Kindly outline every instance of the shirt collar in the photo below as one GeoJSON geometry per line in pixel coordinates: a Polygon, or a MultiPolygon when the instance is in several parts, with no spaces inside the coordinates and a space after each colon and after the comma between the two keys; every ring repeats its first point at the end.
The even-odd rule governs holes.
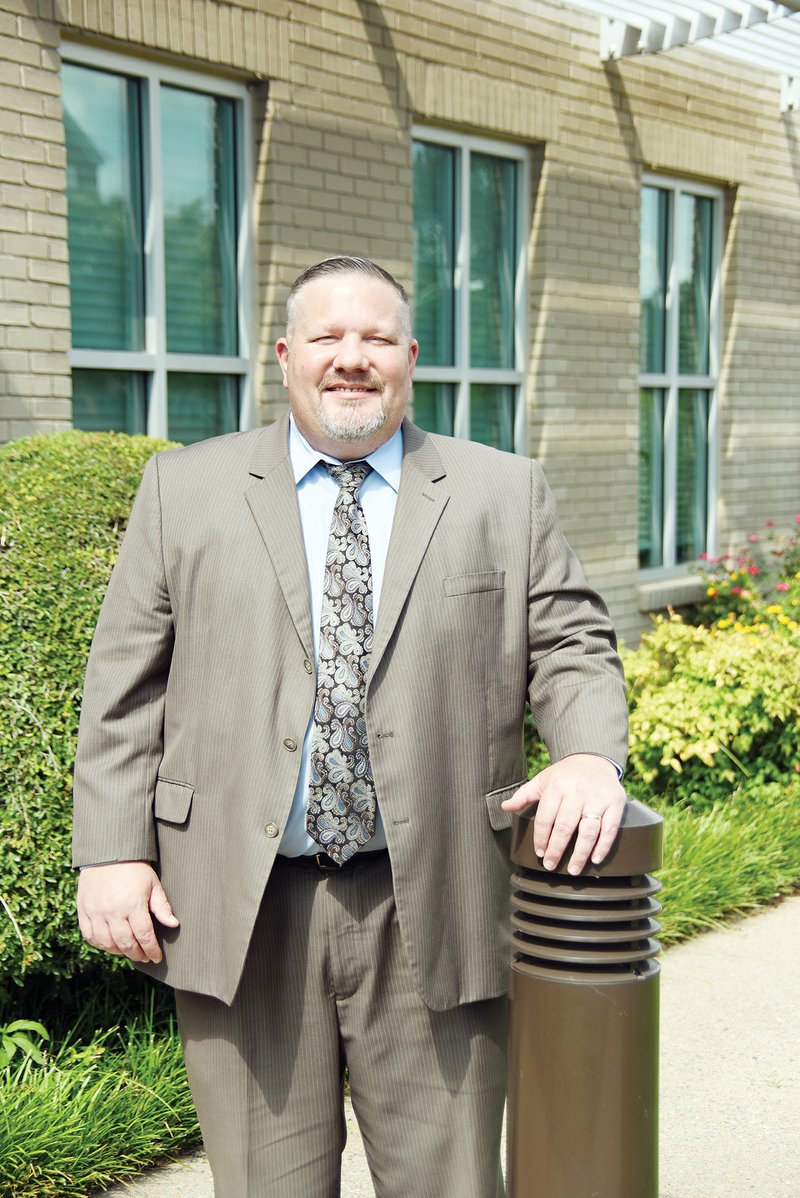
{"type": "MultiPolygon", "coordinates": [[[[398,428],[393,436],[365,459],[373,469],[395,492],[399,491],[403,451],[402,429],[398,428]]],[[[299,484],[321,461],[338,463],[337,459],[313,449],[297,427],[294,418],[290,414],[289,449],[295,483],[299,484]]]]}

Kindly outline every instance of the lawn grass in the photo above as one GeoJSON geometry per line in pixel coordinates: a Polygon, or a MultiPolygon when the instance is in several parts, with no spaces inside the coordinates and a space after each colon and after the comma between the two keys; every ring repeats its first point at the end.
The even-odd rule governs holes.
{"type": "MultiPolygon", "coordinates": [[[[200,1135],[184,1069],[179,1038],[173,1021],[165,1013],[164,994],[159,988],[147,1001],[144,1014],[129,1014],[124,1027],[97,1031],[100,1007],[89,1002],[77,1030],[41,1068],[30,1061],[18,1069],[0,1071],[0,1198],[80,1198],[199,1142],[200,1135]]],[[[736,794],[703,813],[655,802],[665,821],[664,865],[657,875],[663,883],[662,945],[667,946],[800,887],[800,788],[773,785],[736,794]]],[[[132,975],[130,1011],[141,1001],[140,976],[132,975]]],[[[116,989],[102,1000],[113,1010],[121,1010],[116,989]]],[[[24,1015],[41,1017],[41,1011],[26,1011],[24,1015]]]]}
{"type": "Polygon", "coordinates": [[[661,942],[665,947],[711,927],[719,926],[728,917],[746,912],[800,887],[800,787],[772,784],[737,793],[703,813],[694,813],[691,808],[652,804],[664,816],[664,865],[656,874],[664,887],[660,896],[663,905],[661,942]]]}
{"type": "Polygon", "coordinates": [[[81,1198],[89,1192],[135,1173],[161,1156],[172,1155],[200,1141],[199,1129],[185,1073],[179,1036],[172,1022],[157,1031],[150,1011],[125,1027],[95,1032],[86,1043],[67,1040],[42,1068],[29,1061],[5,1073],[0,1088],[0,1194],[5,1198],[81,1198]]]}

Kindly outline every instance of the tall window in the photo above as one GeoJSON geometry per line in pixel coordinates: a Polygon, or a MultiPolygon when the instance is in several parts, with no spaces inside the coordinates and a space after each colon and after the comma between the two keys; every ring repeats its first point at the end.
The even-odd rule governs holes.
{"type": "Polygon", "coordinates": [[[427,429],[468,438],[511,451],[525,451],[523,386],[525,362],[525,217],[527,186],[527,159],[523,149],[481,139],[418,128],[413,145],[414,191],[414,278],[415,332],[421,346],[413,393],[415,422],[427,429]]]}
{"type": "Polygon", "coordinates": [[[719,276],[721,193],[703,186],[651,178],[643,186],[641,226],[640,343],[639,557],[641,568],[672,567],[690,561],[714,545],[716,513],[715,439],[716,435],[716,389],[718,368],[719,276]]]}
{"type": "Polygon", "coordinates": [[[244,154],[247,98],[241,87],[82,47],[67,46],[62,73],[68,185],[68,232],[71,276],[73,423],[78,428],[152,434],[187,442],[235,430],[249,423],[249,375],[247,190],[244,154]]]}

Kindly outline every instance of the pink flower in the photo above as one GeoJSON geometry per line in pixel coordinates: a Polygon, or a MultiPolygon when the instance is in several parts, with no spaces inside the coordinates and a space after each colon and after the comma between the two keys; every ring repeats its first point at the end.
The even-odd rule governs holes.
{"type": "Polygon", "coordinates": [[[749,568],[749,573],[753,576],[757,576],[759,573],[759,568],[754,565],[749,568]]]}
{"type": "Polygon", "coordinates": [[[776,584],[776,590],[783,592],[789,591],[789,584],[785,582],[780,582],[776,584]]]}
{"type": "Polygon", "coordinates": [[[706,552],[702,552],[698,554],[698,560],[704,561],[708,560],[708,553],[706,552]]]}
{"type": "Polygon", "coordinates": [[[800,513],[798,513],[795,517],[795,523],[800,524],[800,513]]]}
{"type": "Polygon", "coordinates": [[[748,541],[752,543],[753,543],[757,542],[759,538],[758,538],[757,534],[753,533],[748,536],[748,541]]]}
{"type": "Polygon", "coordinates": [[[742,592],[742,588],[739,586],[731,586],[731,594],[739,596],[742,592]]]}
{"type": "Polygon", "coordinates": [[[766,521],[765,522],[765,526],[768,527],[774,527],[776,523],[772,520],[768,520],[766,521]]]}

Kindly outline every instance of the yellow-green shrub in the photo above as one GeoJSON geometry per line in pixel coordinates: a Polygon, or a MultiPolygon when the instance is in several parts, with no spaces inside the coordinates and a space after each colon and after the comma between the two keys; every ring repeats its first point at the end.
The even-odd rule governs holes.
{"type": "Polygon", "coordinates": [[[798,645],[795,639],[765,625],[754,631],[733,627],[694,627],[677,616],[658,619],[654,630],[643,638],[640,648],[625,654],[631,713],[630,769],[635,789],[678,798],[692,798],[695,804],[726,797],[745,778],[776,782],[791,780],[800,772],[800,671],[798,667],[798,645]]]}
{"type": "Polygon", "coordinates": [[[0,754],[3,763],[0,820],[0,995],[9,981],[30,973],[69,974],[84,954],[74,916],[74,877],[70,871],[71,774],[85,663],[99,607],[145,462],[165,444],[142,437],[70,432],[15,441],[0,450],[0,754]]]}

